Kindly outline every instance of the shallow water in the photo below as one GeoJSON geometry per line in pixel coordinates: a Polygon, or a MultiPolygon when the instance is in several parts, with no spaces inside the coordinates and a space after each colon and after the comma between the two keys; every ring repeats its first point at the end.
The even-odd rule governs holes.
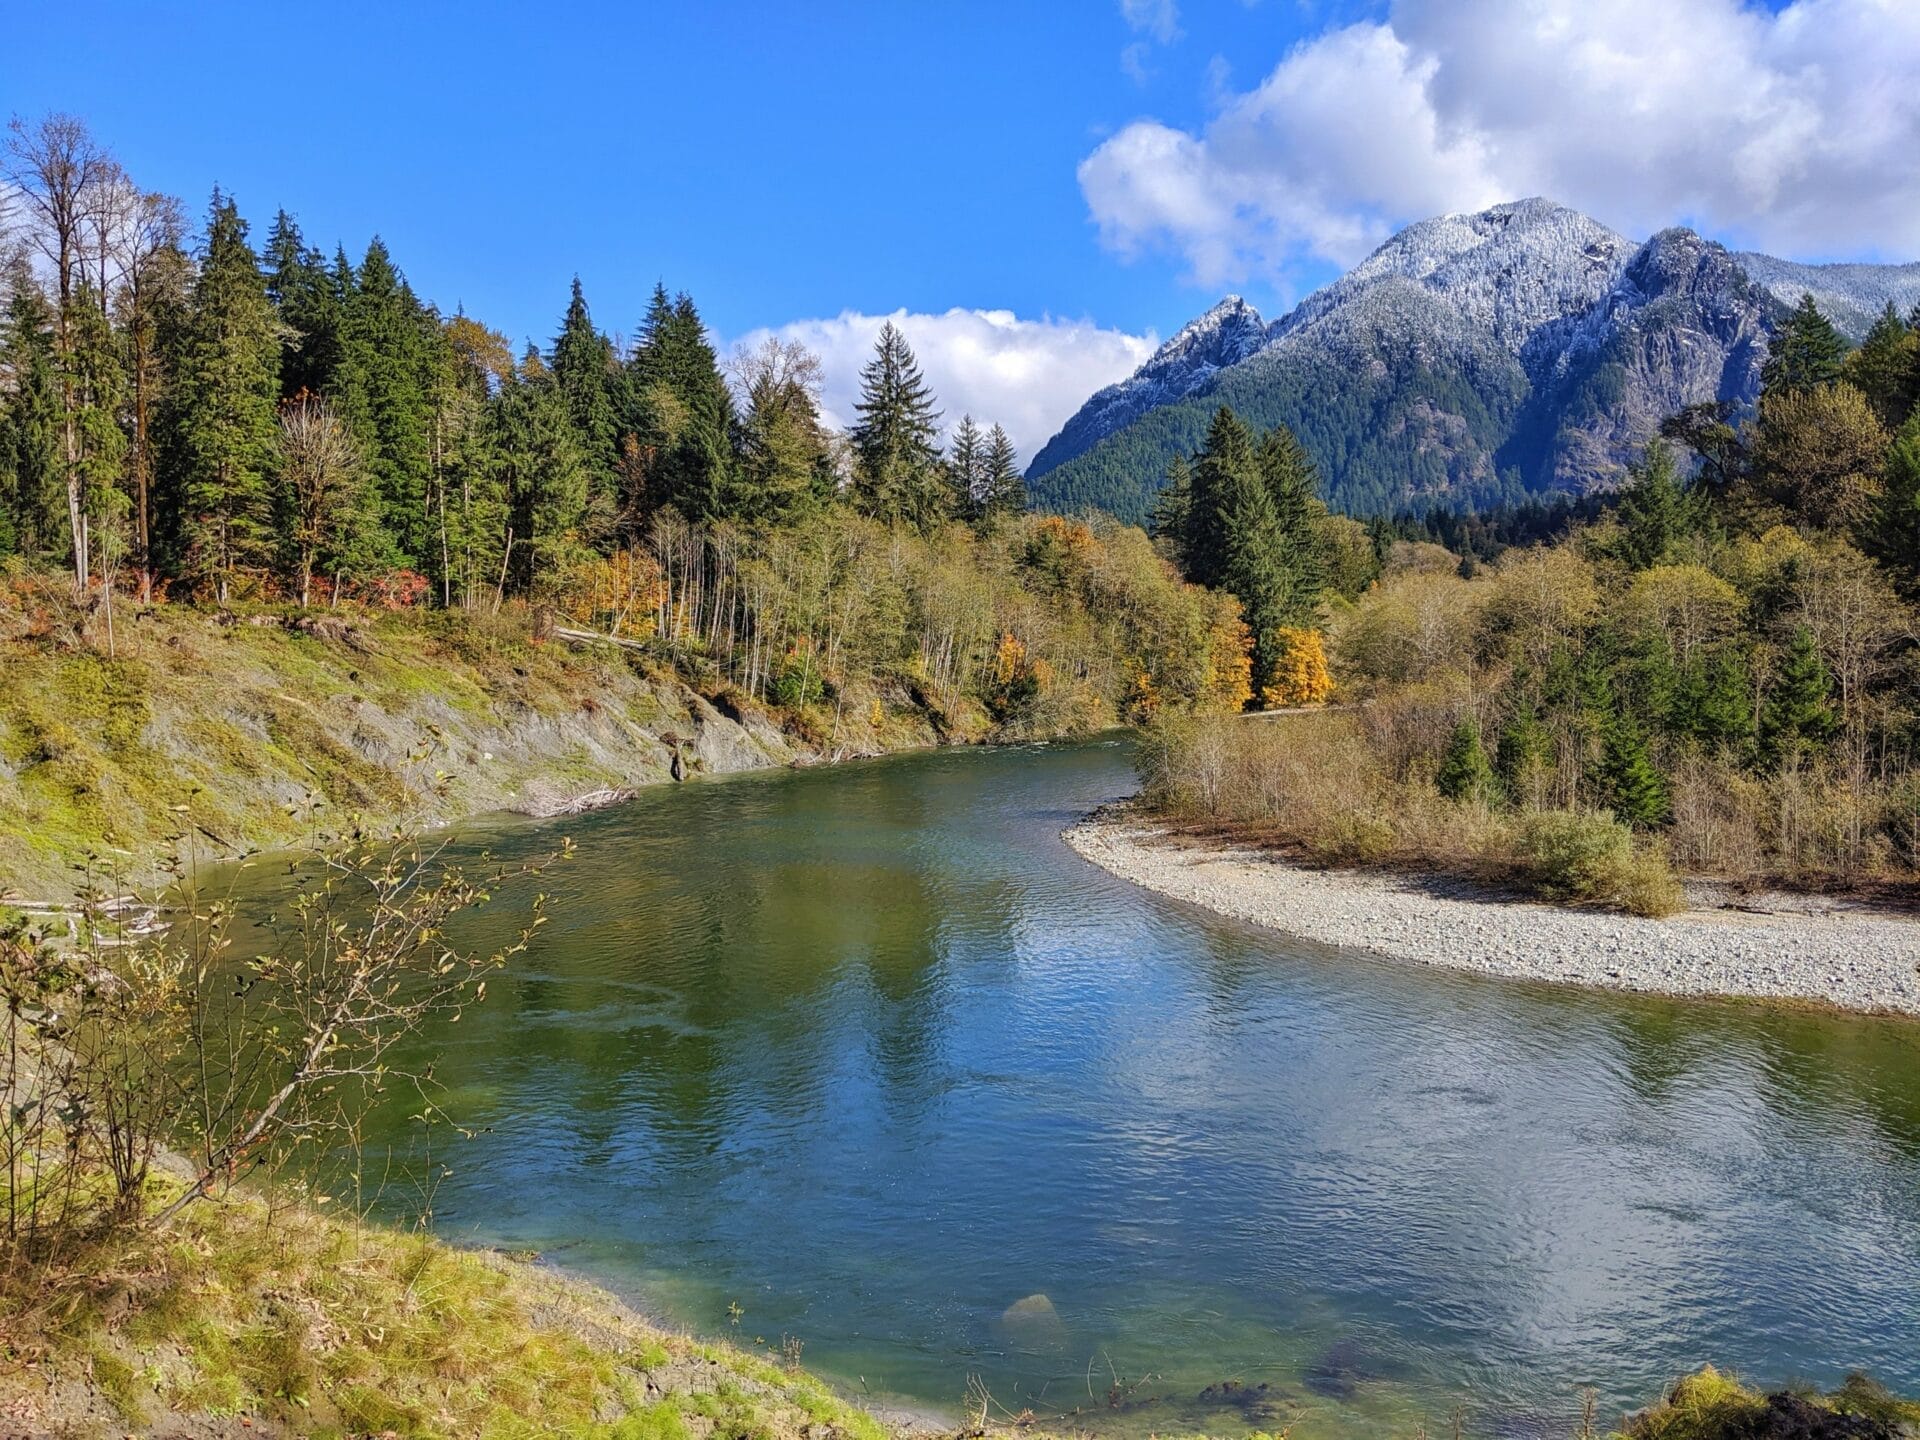
{"type": "MultiPolygon", "coordinates": [[[[1834,1383],[1851,1367],[1920,1391],[1920,1025],[1712,1003],[1672,1003],[1453,975],[1339,953],[1212,918],[1109,877],[1064,847],[1060,828],[1133,784],[1124,744],[918,755],[828,770],[696,782],[553,826],[492,826],[472,838],[515,855],[572,835],[580,856],[546,880],[555,916],[535,947],[461,1022],[434,1035],[450,1114],[476,1133],[442,1152],[454,1170],[434,1197],[443,1234],[547,1254],[697,1331],[804,1346],[803,1361],[849,1387],[956,1411],[971,1375],[1007,1410],[1072,1411],[1077,1428],[1236,1430],[1299,1422],[1296,1436],[1364,1434],[1422,1419],[1438,1434],[1461,1404],[1473,1434],[1569,1434],[1581,1383],[1599,1386],[1603,1419],[1709,1359],[1760,1380],[1834,1383]]],[[[373,1148],[412,1136],[398,1111],[381,1119],[373,1148]]]]}

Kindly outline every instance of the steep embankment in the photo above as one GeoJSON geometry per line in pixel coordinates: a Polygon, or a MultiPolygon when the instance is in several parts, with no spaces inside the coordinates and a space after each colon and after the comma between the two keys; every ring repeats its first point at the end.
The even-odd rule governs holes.
{"type": "Polygon", "coordinates": [[[440,821],[502,809],[552,815],[599,795],[672,779],[676,751],[688,776],[808,762],[975,737],[986,727],[978,712],[948,717],[908,688],[851,693],[800,714],[767,710],[726,685],[681,676],[651,657],[608,645],[583,648],[533,638],[524,620],[437,615],[223,617],[163,606],[119,622],[113,648],[22,631],[0,642],[0,897],[31,902],[69,899],[84,881],[76,866],[94,854],[110,888],[151,879],[177,837],[190,853],[210,859],[297,841],[349,819],[440,821]]]}

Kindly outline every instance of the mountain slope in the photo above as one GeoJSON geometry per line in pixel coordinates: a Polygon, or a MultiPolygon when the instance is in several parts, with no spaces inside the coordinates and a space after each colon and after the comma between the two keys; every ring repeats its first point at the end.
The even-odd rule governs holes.
{"type": "Polygon", "coordinates": [[[1036,457],[1027,479],[1039,505],[1065,510],[1095,505],[1129,519],[1143,519],[1174,455],[1195,449],[1215,407],[1228,403],[1255,425],[1290,424],[1322,465],[1329,503],[1360,514],[1431,502],[1473,508],[1545,491],[1583,492],[1613,486],[1664,415],[1697,400],[1751,401],[1784,295],[1810,285],[1831,298],[1839,324],[1857,334],[1889,298],[1904,305],[1920,299],[1920,267],[1809,266],[1734,255],[1686,230],[1666,230],[1642,246],[1551,200],[1533,199],[1415,224],[1251,341],[1252,311],[1235,297],[1182,331],[1133,377],[1096,395],[1036,457]]]}

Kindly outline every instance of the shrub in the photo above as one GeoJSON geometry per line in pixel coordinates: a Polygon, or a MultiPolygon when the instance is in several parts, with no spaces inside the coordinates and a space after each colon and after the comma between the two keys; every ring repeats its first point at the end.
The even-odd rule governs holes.
{"type": "Polygon", "coordinates": [[[1615,905],[1632,913],[1655,917],[1670,915],[1683,907],[1684,898],[1662,852],[1655,848],[1636,849],[1632,832],[1608,811],[1537,811],[1523,819],[1517,842],[1518,856],[1536,887],[1551,897],[1615,905]]]}

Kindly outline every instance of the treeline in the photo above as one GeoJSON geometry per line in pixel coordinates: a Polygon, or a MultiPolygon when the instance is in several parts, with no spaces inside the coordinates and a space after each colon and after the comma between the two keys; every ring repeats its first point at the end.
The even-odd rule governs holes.
{"type": "Polygon", "coordinates": [[[258,250],[234,197],[216,192],[194,243],[177,200],[142,190],[76,119],[12,122],[5,165],[14,203],[4,242],[4,323],[0,327],[0,552],[69,568],[77,588],[110,594],[130,577],[140,595],[313,599],[317,595],[467,604],[562,587],[581,563],[643,543],[654,516],[763,524],[832,503],[924,530],[955,517],[977,523],[1025,508],[1018,456],[1003,430],[963,419],[943,455],[937,410],[903,336],[889,326],[866,373],[858,421],[846,435],[830,434],[819,413],[819,360],[777,341],[722,368],[692,300],[659,287],[626,348],[595,327],[577,280],[552,345],[515,354],[506,337],[461,312],[447,317],[419,297],[377,237],[357,259],[312,247],[287,212],[276,214],[258,250]]]}
{"type": "Polygon", "coordinates": [[[1177,736],[1150,758],[1162,800],[1174,809],[1263,824],[1334,856],[1506,861],[1534,842],[1564,858],[1587,841],[1626,865],[1619,832],[1633,831],[1641,858],[1666,854],[1688,869],[1742,875],[1912,876],[1920,860],[1920,342],[1920,317],[1887,312],[1851,351],[1809,298],[1780,329],[1752,415],[1699,405],[1669,419],[1615,503],[1515,513],[1506,526],[1448,522],[1437,531],[1458,549],[1405,536],[1408,526],[1373,525],[1381,578],[1347,598],[1326,591],[1314,622],[1324,626],[1338,693],[1359,707],[1323,725],[1177,736]],[[1590,819],[1587,834],[1540,828],[1545,814],[1590,819]],[[1565,534],[1552,543],[1528,544],[1533,528],[1565,534]]]}

